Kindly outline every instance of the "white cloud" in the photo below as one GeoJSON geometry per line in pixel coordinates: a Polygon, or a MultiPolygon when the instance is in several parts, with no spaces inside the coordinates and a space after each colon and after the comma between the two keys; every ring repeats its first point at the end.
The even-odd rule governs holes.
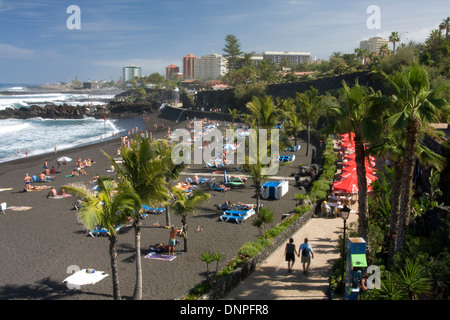
{"type": "Polygon", "coordinates": [[[9,44],[4,44],[0,43],[0,58],[5,59],[27,59],[34,58],[36,55],[34,51],[33,50],[20,48],[9,44]]]}
{"type": "MultiPolygon", "coordinates": [[[[428,38],[433,29],[438,29],[439,25],[440,24],[437,24],[433,26],[413,29],[409,30],[411,31],[398,32],[401,40],[401,42],[406,43],[413,41],[419,43],[423,43],[428,38]]],[[[379,33],[376,35],[385,39],[389,39],[389,37],[391,33],[390,31],[384,31],[386,32],[379,33]]]]}

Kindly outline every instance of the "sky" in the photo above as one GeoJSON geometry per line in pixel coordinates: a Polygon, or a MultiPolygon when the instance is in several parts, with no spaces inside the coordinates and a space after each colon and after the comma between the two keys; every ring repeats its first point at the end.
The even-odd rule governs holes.
{"type": "Polygon", "coordinates": [[[437,28],[444,18],[450,15],[450,4],[448,0],[419,1],[415,0],[351,0],[347,1],[315,0],[90,0],[0,0],[0,83],[42,84],[73,81],[76,76],[80,81],[99,80],[119,80],[122,74],[122,67],[133,64],[141,67],[144,76],[155,72],[165,75],[165,68],[172,63],[179,66],[182,73],[182,57],[190,53],[199,57],[212,53],[223,54],[226,34],[233,34],[239,39],[242,52],[285,51],[306,51],[318,59],[329,59],[333,52],[353,53],[360,41],[376,36],[387,38],[392,31],[398,32],[402,42],[424,42],[432,30],[437,28]],[[79,11],[67,10],[76,5],[79,11]],[[379,11],[367,10],[376,5],[379,11]]]}

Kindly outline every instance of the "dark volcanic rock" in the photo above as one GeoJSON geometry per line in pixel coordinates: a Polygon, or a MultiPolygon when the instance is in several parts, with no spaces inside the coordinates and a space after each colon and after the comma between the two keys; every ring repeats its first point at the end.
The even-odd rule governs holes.
{"type": "Polygon", "coordinates": [[[45,107],[41,107],[36,105],[33,105],[28,108],[22,107],[17,109],[7,108],[4,110],[0,110],[0,119],[12,118],[25,119],[40,117],[42,118],[59,119],[79,119],[84,117],[87,113],[87,109],[85,106],[53,105],[46,105],[45,107]]]}

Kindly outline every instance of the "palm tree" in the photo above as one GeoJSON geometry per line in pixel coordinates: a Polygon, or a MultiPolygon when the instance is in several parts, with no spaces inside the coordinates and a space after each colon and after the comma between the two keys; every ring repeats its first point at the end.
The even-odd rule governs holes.
{"type": "MultiPolygon", "coordinates": [[[[170,182],[179,178],[180,174],[185,170],[187,166],[185,163],[175,164],[172,159],[172,152],[173,146],[169,144],[164,140],[160,141],[156,141],[153,145],[156,153],[161,159],[161,163],[163,167],[163,173],[167,186],[168,190],[171,190],[171,186],[170,182]]],[[[170,207],[166,206],[166,226],[171,226],[169,208],[170,207]]]]}
{"type": "Polygon", "coordinates": [[[443,28],[446,30],[445,37],[447,40],[448,38],[448,37],[450,26],[450,17],[448,17],[444,19],[442,23],[443,28]]]}
{"type": "Polygon", "coordinates": [[[126,212],[133,209],[135,203],[139,201],[139,197],[127,182],[121,182],[118,186],[114,180],[106,177],[100,177],[97,181],[99,189],[96,195],[89,187],[83,186],[69,185],[62,187],[73,194],[82,198],[81,207],[78,212],[78,218],[85,227],[92,231],[99,227],[105,228],[108,232],[108,238],[110,243],[109,248],[111,263],[113,290],[113,295],[115,300],[120,300],[121,296],[119,286],[119,279],[117,261],[117,237],[116,228],[127,220],[126,212]]]}
{"type": "Polygon", "coordinates": [[[398,284],[401,290],[408,296],[409,300],[415,300],[418,295],[425,294],[429,292],[431,288],[431,283],[429,279],[422,277],[422,268],[417,261],[412,261],[407,258],[405,269],[400,271],[399,283],[398,284]]]}
{"type": "MultiPolygon", "coordinates": [[[[401,179],[403,175],[403,161],[405,150],[406,137],[404,136],[404,132],[395,132],[391,130],[383,141],[370,149],[370,153],[382,156],[387,156],[392,166],[393,175],[390,198],[389,199],[391,207],[390,214],[390,218],[388,252],[388,265],[393,265],[394,261],[394,255],[396,251],[396,243],[395,239],[398,231],[400,208],[401,186],[401,179]]],[[[435,153],[425,146],[421,144],[418,144],[416,154],[420,164],[425,165],[432,165],[439,169],[437,170],[442,170],[445,165],[445,158],[435,153]]]]}
{"type": "Polygon", "coordinates": [[[390,36],[389,37],[389,42],[392,42],[393,44],[393,53],[395,53],[396,49],[396,43],[400,41],[400,38],[398,32],[392,32],[390,36]]]}
{"type": "Polygon", "coordinates": [[[389,45],[385,44],[381,46],[379,50],[379,54],[382,56],[386,56],[388,54],[389,50],[388,46],[389,45]]]}
{"type": "Polygon", "coordinates": [[[197,209],[199,208],[202,203],[209,200],[211,195],[206,193],[203,191],[198,189],[194,191],[191,195],[188,195],[181,190],[174,187],[172,190],[174,201],[168,204],[173,210],[176,215],[181,215],[181,220],[183,233],[184,243],[184,252],[187,252],[188,227],[187,223],[187,219],[189,214],[194,214],[197,209]]]}
{"type": "Polygon", "coordinates": [[[139,196],[139,201],[134,204],[134,208],[128,212],[133,221],[133,225],[135,232],[136,277],[136,283],[134,295],[134,299],[138,300],[142,299],[142,277],[141,254],[141,248],[140,244],[142,221],[142,205],[144,204],[156,206],[169,198],[169,193],[166,187],[164,165],[168,161],[162,159],[155,150],[155,146],[159,141],[155,141],[153,145],[149,139],[138,136],[136,140],[133,140],[129,148],[121,148],[122,165],[117,164],[113,158],[106,154],[112,164],[115,168],[118,178],[122,181],[128,181],[134,190],[139,196]]]}
{"type": "Polygon", "coordinates": [[[299,116],[302,122],[306,123],[307,131],[307,137],[306,156],[310,155],[309,154],[310,144],[311,128],[317,121],[322,114],[323,106],[322,101],[322,97],[319,93],[317,89],[312,87],[303,93],[296,93],[296,99],[298,103],[299,109],[299,116]]]}
{"type": "Polygon", "coordinates": [[[272,97],[273,96],[258,97],[254,96],[251,102],[247,103],[247,109],[249,110],[253,120],[254,120],[256,125],[260,128],[269,129],[273,128],[278,123],[281,110],[277,108],[272,97]]]}
{"type": "Polygon", "coordinates": [[[358,197],[358,207],[359,211],[358,226],[358,232],[361,237],[364,238],[370,249],[368,219],[368,209],[366,169],[365,165],[366,159],[365,140],[373,140],[377,136],[381,128],[377,119],[379,115],[373,106],[375,98],[379,96],[374,93],[373,89],[362,86],[357,82],[353,87],[349,87],[343,81],[344,93],[344,100],[342,106],[334,109],[338,116],[336,123],[336,128],[344,132],[353,132],[355,135],[354,141],[355,145],[355,161],[357,165],[358,197]]]}
{"type": "Polygon", "coordinates": [[[439,95],[443,88],[430,89],[429,77],[426,71],[420,66],[415,64],[410,66],[408,70],[399,71],[389,76],[385,75],[391,85],[393,92],[392,99],[398,109],[396,113],[389,117],[388,121],[388,125],[393,128],[406,131],[406,138],[405,151],[403,163],[403,175],[401,181],[401,191],[400,206],[399,225],[396,248],[397,252],[401,250],[405,241],[406,229],[409,221],[410,213],[411,196],[413,173],[415,165],[417,148],[420,128],[425,128],[429,122],[438,122],[441,115],[449,112],[448,104],[445,100],[440,98],[439,95]]]}
{"type": "Polygon", "coordinates": [[[266,225],[272,223],[274,220],[274,216],[272,211],[266,207],[265,207],[260,210],[259,211],[256,218],[252,221],[252,225],[257,227],[260,231],[261,234],[266,238],[268,237],[266,229],[266,225]]]}

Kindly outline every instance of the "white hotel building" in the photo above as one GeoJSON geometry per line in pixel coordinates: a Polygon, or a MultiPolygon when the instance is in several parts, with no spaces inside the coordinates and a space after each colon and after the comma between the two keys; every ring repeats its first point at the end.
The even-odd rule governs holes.
{"type": "Polygon", "coordinates": [[[123,67],[123,81],[126,82],[130,81],[132,78],[137,77],[142,77],[142,72],[141,67],[136,66],[132,65],[127,65],[129,66],[123,67]]]}
{"type": "Polygon", "coordinates": [[[219,78],[227,73],[227,60],[222,55],[214,54],[203,56],[201,58],[195,57],[194,60],[194,78],[196,79],[211,80],[219,78]]]}

